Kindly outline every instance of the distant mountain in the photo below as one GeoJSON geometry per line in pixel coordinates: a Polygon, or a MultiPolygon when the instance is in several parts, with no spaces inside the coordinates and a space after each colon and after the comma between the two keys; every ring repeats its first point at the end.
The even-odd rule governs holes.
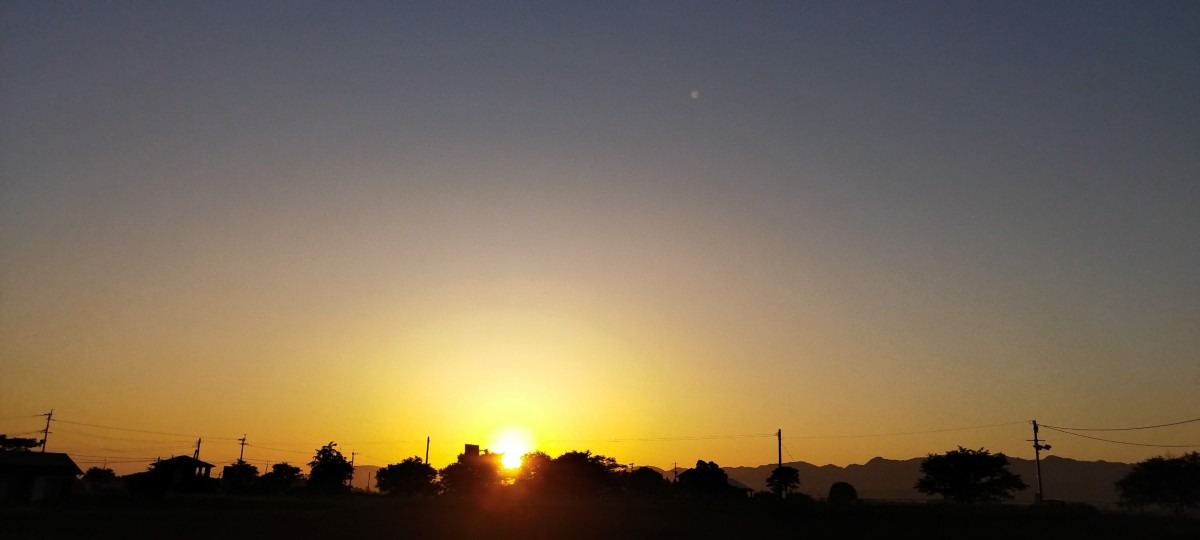
{"type": "MultiPolygon", "coordinates": [[[[861,499],[926,500],[935,498],[916,491],[913,486],[919,477],[920,465],[924,458],[893,460],[877,457],[864,464],[852,464],[845,467],[831,465],[817,466],[804,462],[783,463],[798,470],[801,481],[800,491],[817,498],[825,498],[832,483],[843,481],[854,485],[861,499]]],[[[1107,506],[1115,504],[1117,499],[1113,484],[1128,473],[1132,466],[1124,463],[1080,461],[1056,456],[1049,456],[1042,460],[1043,485],[1047,499],[1053,499],[1107,506]]],[[[766,490],[766,480],[776,465],[771,464],[754,467],[724,467],[729,477],[755,490],[766,490]]],[[[1011,471],[1020,476],[1031,487],[1015,494],[1014,501],[1033,501],[1037,482],[1034,460],[1009,457],[1011,471]]]]}

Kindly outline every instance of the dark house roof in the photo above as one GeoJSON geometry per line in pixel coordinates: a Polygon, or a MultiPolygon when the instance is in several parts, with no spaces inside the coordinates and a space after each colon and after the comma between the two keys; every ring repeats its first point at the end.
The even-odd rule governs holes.
{"type": "Polygon", "coordinates": [[[67,475],[75,476],[84,473],[66,453],[49,453],[26,451],[0,451],[0,472],[18,472],[44,474],[67,475]]]}
{"type": "Polygon", "coordinates": [[[156,468],[172,467],[187,468],[211,468],[215,465],[187,456],[176,456],[170,458],[161,460],[157,462],[156,468]]]}

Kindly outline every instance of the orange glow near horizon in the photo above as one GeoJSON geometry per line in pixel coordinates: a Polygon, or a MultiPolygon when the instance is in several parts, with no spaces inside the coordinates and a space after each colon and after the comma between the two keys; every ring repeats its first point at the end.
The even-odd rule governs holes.
{"type": "Polygon", "coordinates": [[[1050,431],[1051,425],[1114,428],[1163,424],[1196,416],[1200,365],[1200,210],[1196,124],[1200,65],[1180,61],[1179,51],[1195,51],[1194,3],[1157,3],[1131,19],[1100,9],[1065,9],[1031,32],[1024,21],[1044,14],[995,2],[996,17],[957,2],[935,10],[882,9],[868,2],[682,9],[667,2],[638,2],[622,17],[592,17],[591,10],[447,9],[437,3],[320,4],[300,11],[162,1],[121,11],[100,3],[6,2],[0,53],[0,435],[40,437],[53,408],[47,452],[69,452],[81,464],[137,473],[159,458],[191,454],[220,467],[241,458],[265,471],[280,461],[303,467],[330,440],[359,466],[387,466],[415,456],[443,469],[471,443],[504,455],[509,468],[531,449],[555,456],[575,450],[665,469],[711,461],[728,468],[787,461],[842,465],[918,457],[963,446],[1032,459],[1030,420],[1039,420],[1055,457],[1134,462],[1200,441],[1200,422],[1086,438],[1050,431]],[[979,51],[1054,51],[979,62],[979,51]],[[496,61],[476,48],[503,43],[496,61]],[[1109,55],[1117,37],[1128,55],[1109,55]],[[1116,82],[1098,85],[1092,67],[1116,82]]]}
{"type": "Polygon", "coordinates": [[[532,438],[527,431],[519,428],[510,427],[502,430],[494,437],[491,446],[491,451],[502,454],[501,462],[506,469],[518,469],[522,462],[522,456],[535,449],[532,438]]]}

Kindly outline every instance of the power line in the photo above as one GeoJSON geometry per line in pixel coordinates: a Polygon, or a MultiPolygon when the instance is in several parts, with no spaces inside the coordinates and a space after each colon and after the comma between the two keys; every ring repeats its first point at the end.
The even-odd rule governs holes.
{"type": "Polygon", "coordinates": [[[19,432],[5,434],[8,435],[15,436],[26,435],[31,434],[40,433],[44,430],[38,429],[34,430],[19,432]]]}
{"type": "Polygon", "coordinates": [[[1016,421],[1010,422],[984,425],[919,431],[870,434],[846,435],[812,436],[796,436],[784,437],[784,439],[828,439],[861,438],[916,435],[963,431],[1017,425],[1023,425],[1028,423],[1028,421],[1016,421]]]}
{"type": "Polygon", "coordinates": [[[288,450],[273,448],[266,447],[248,443],[246,443],[246,447],[247,446],[264,450],[270,451],[299,454],[310,455],[314,453],[312,451],[308,451],[288,450]]]}
{"type": "Polygon", "coordinates": [[[181,439],[163,440],[133,439],[135,438],[116,437],[91,433],[84,430],[70,429],[64,430],[59,428],[58,433],[72,434],[109,440],[159,444],[178,443],[189,443],[191,439],[185,440],[181,439]]]}
{"type": "Polygon", "coordinates": [[[176,444],[169,445],[149,446],[144,447],[123,449],[119,448],[95,448],[98,450],[109,452],[123,453],[136,452],[140,452],[144,451],[148,452],[173,451],[188,448],[184,446],[176,444]]]}
{"type": "Polygon", "coordinates": [[[23,415],[4,417],[0,417],[0,421],[6,421],[11,420],[31,418],[42,417],[45,415],[43,414],[36,414],[34,415],[23,415]]]}
{"type": "Polygon", "coordinates": [[[1083,438],[1112,443],[1136,446],[1163,448],[1189,448],[1200,447],[1200,444],[1171,445],[1153,444],[1139,443],[1113,440],[1090,436],[1063,430],[1044,425],[1040,426],[1061,433],[1083,438]]]}
{"type": "Polygon", "coordinates": [[[130,460],[114,459],[107,459],[109,458],[99,459],[94,458],[88,459],[77,459],[73,457],[72,460],[77,463],[88,464],[116,464],[121,465],[126,464],[149,463],[155,461],[154,459],[134,459],[130,460]]]}
{"type": "Polygon", "coordinates": [[[774,433],[767,434],[722,435],[694,436],[664,437],[630,438],[602,439],[556,439],[542,441],[547,443],[560,442],[574,442],[578,443],[595,442],[608,442],[612,443],[635,442],[665,442],[678,441],[711,440],[738,439],[776,437],[774,433]]]}
{"type": "Polygon", "coordinates": [[[73,459],[75,456],[86,458],[117,460],[124,460],[134,462],[152,461],[159,458],[161,456],[149,457],[115,456],[108,456],[87,454],[71,453],[70,454],[73,459]]]}
{"type": "MultiPolygon", "coordinates": [[[[80,422],[68,421],[54,418],[54,422],[76,425],[98,428],[103,429],[107,429],[130,432],[190,438],[196,436],[196,434],[187,434],[136,429],[80,422]]],[[[202,435],[206,439],[213,439],[231,441],[236,441],[239,439],[233,438],[202,435]]]]}
{"type": "Polygon", "coordinates": [[[1076,431],[1126,431],[1152,429],[1157,428],[1173,426],[1191,423],[1200,422],[1200,418],[1196,418],[1177,422],[1147,426],[1116,428],[1076,428],[1056,426],[1042,425],[1044,427],[1061,430],[1076,431]]]}

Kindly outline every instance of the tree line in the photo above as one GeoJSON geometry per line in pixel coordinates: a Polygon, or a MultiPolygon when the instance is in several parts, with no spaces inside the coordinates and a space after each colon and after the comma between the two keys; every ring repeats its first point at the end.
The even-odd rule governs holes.
{"type": "MultiPolygon", "coordinates": [[[[500,461],[502,454],[485,451],[459,454],[456,461],[438,470],[414,456],[378,469],[374,484],[381,494],[399,497],[483,497],[502,491],[523,496],[567,497],[628,495],[648,497],[731,498],[810,498],[796,491],[802,482],[795,467],[777,467],[767,480],[768,491],[758,492],[733,486],[724,470],[714,462],[701,460],[670,482],[657,470],[620,464],[615,459],[588,451],[570,451],[554,457],[538,450],[524,455],[520,468],[506,473],[500,461]]],[[[298,467],[285,462],[274,464],[269,472],[260,475],[257,467],[242,460],[224,468],[220,480],[192,478],[171,484],[168,475],[153,463],[145,473],[135,473],[126,486],[132,491],[199,491],[220,489],[235,493],[283,493],[303,491],[324,494],[349,493],[354,467],[337,448],[335,441],[316,449],[305,476],[298,467]]],[[[1013,493],[1029,487],[1019,476],[1009,471],[1006,455],[960,447],[941,454],[929,454],[919,467],[921,475],[913,486],[917,491],[961,503],[984,503],[1012,499],[1013,493]]],[[[1200,506],[1200,453],[1192,452],[1176,457],[1154,457],[1135,464],[1129,474],[1114,484],[1122,505],[1132,509],[1158,507],[1180,514],[1200,506]]],[[[110,469],[92,467],[83,475],[83,484],[96,491],[112,487],[120,480],[110,469]]],[[[25,452],[39,445],[36,439],[11,438],[0,434],[0,452],[25,452]]],[[[830,487],[828,502],[850,502],[858,499],[854,487],[841,481],[830,487]]]]}

